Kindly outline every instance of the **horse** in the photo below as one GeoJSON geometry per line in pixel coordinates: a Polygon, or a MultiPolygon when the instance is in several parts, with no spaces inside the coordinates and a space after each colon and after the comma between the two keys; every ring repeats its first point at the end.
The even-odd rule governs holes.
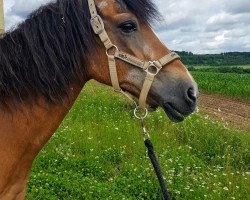
{"type": "Polygon", "coordinates": [[[197,85],[177,55],[169,50],[158,38],[153,31],[150,23],[161,18],[152,0],[58,0],[42,6],[27,17],[25,21],[3,35],[0,40],[0,161],[0,199],[9,200],[19,200],[25,197],[27,182],[33,161],[43,147],[51,137],[71,108],[85,84],[92,79],[109,86],[113,86],[120,91],[128,92],[135,97],[141,98],[140,108],[145,108],[145,104],[153,108],[162,107],[170,119],[175,122],[181,121],[195,110],[198,93],[197,85]]]}

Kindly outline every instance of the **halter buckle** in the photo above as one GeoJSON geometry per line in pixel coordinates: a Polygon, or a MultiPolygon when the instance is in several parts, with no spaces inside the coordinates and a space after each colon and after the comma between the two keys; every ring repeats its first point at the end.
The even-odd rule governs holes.
{"type": "Polygon", "coordinates": [[[92,28],[95,34],[99,35],[100,34],[104,31],[104,24],[102,18],[98,15],[96,15],[92,17],[90,21],[92,28]]]}
{"type": "Polygon", "coordinates": [[[145,70],[146,72],[153,75],[157,75],[160,71],[162,68],[163,67],[156,67],[158,66],[154,63],[157,61],[149,61],[148,64],[148,66],[145,70]]]}

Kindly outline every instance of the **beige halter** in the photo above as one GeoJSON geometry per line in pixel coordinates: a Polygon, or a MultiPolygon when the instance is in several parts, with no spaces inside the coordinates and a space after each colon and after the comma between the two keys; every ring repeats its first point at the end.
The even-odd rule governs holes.
{"type": "Polygon", "coordinates": [[[130,64],[140,68],[144,70],[147,74],[142,88],[139,100],[139,105],[135,110],[141,109],[147,112],[146,103],[147,97],[155,76],[158,74],[162,67],[174,61],[175,60],[180,58],[175,52],[171,52],[157,61],[144,61],[137,58],[131,55],[121,51],[112,43],[104,27],[103,19],[98,15],[95,4],[94,0],[88,0],[88,3],[91,16],[91,23],[93,30],[100,38],[104,45],[106,49],[106,53],[108,57],[109,66],[110,74],[112,85],[115,90],[124,94],[128,97],[128,95],[120,88],[117,73],[115,58],[122,60],[130,64]],[[115,53],[110,54],[112,50],[115,53]]]}

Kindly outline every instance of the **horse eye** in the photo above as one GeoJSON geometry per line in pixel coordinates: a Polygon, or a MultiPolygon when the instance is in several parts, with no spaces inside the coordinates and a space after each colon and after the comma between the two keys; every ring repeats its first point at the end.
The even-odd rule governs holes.
{"type": "Polygon", "coordinates": [[[125,22],[119,25],[118,28],[119,28],[125,33],[131,33],[137,31],[137,27],[135,23],[131,21],[126,21],[128,22],[125,22]]]}

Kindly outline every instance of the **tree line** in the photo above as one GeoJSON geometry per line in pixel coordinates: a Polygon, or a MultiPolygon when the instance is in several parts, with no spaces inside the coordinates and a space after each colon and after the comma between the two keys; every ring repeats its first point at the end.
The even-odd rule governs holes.
{"type": "Polygon", "coordinates": [[[250,65],[250,52],[231,52],[216,54],[193,54],[192,52],[180,51],[176,51],[181,57],[183,63],[187,65],[201,65],[220,66],[224,66],[231,65],[229,66],[236,65],[250,65]]]}

